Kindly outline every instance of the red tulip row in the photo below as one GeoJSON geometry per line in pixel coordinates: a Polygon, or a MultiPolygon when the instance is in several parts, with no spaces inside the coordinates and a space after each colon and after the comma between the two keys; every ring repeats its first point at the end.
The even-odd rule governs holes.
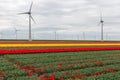
{"type": "Polygon", "coordinates": [[[92,51],[100,51],[113,50],[120,50],[120,47],[112,48],[108,47],[110,48],[65,48],[51,49],[46,49],[32,50],[28,49],[18,50],[0,50],[0,55],[9,54],[27,54],[40,53],[54,53],[58,52],[56,53],[61,52],[79,52],[92,51]]]}

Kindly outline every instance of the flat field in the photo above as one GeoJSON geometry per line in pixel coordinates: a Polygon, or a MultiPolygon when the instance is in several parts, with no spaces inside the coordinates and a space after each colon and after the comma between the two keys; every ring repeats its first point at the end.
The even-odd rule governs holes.
{"type": "Polygon", "coordinates": [[[64,41],[35,41],[31,42],[23,41],[1,41],[0,44],[0,80],[120,80],[120,44],[119,46],[120,42],[108,42],[90,41],[64,41]],[[60,45],[63,44],[67,45],[70,44],[78,44],[81,46],[52,46],[54,44],[60,45]],[[32,54],[28,53],[23,55],[23,52],[27,52],[25,51],[32,51],[32,54]],[[98,50],[102,48],[102,51],[91,51],[91,48],[95,50],[98,50]],[[84,49],[86,49],[84,50],[90,49],[90,51],[85,52],[81,51],[83,52],[80,51],[84,49]],[[51,50],[52,48],[52,53],[47,53],[46,50],[51,50]],[[51,46],[41,46],[41,45],[48,44],[51,46]],[[33,53],[34,50],[40,50],[37,52],[33,53]],[[5,54],[3,53],[10,53],[15,55],[5,54]],[[22,46],[16,47],[16,46],[20,44],[22,46]],[[33,44],[39,44],[39,46],[36,46],[33,44]],[[109,51],[104,50],[104,49],[108,49],[109,47],[109,51]],[[90,45],[88,46],[84,46],[84,44],[90,45]],[[42,52],[41,49],[44,50],[45,53],[42,52]],[[101,45],[102,43],[102,47],[97,45],[101,45]],[[63,52],[67,50],[69,52],[63,52]],[[28,46],[30,45],[34,45],[35,46],[28,46]],[[16,53],[20,53],[19,55],[16,53]],[[54,51],[59,50],[56,52],[54,51]],[[110,45],[110,46],[108,45],[109,43],[110,45]],[[1,46],[5,45],[4,46],[4,47],[1,46]],[[14,47],[11,46],[15,45],[14,46],[14,47]]]}
{"type": "Polygon", "coordinates": [[[120,51],[94,51],[90,52],[78,52],[60,53],[54,53],[38,54],[34,54],[28,55],[30,54],[22,55],[5,55],[0,57],[0,64],[1,76],[4,76],[4,80],[82,80],[120,80],[120,51]],[[3,74],[5,75],[2,75],[3,74]]]}

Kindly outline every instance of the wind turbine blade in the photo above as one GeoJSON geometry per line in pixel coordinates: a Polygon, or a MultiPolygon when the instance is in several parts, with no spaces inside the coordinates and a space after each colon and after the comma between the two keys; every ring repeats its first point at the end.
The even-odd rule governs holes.
{"type": "Polygon", "coordinates": [[[29,12],[31,12],[33,4],[33,2],[32,2],[30,7],[29,12]]]}
{"type": "Polygon", "coordinates": [[[100,23],[99,21],[98,26],[101,24],[102,24],[103,20],[102,12],[101,8],[99,8],[100,16],[99,15],[100,19],[100,23]]]}
{"type": "Polygon", "coordinates": [[[27,12],[23,12],[25,13],[17,13],[20,14],[30,14],[27,12]]]}
{"type": "Polygon", "coordinates": [[[33,17],[32,16],[31,14],[30,18],[34,21],[32,22],[36,23],[33,17]]]}
{"type": "Polygon", "coordinates": [[[101,7],[100,9],[100,21],[104,20],[103,19],[101,7]]]}
{"type": "Polygon", "coordinates": [[[101,23],[100,21],[98,24],[98,27],[101,23]]]}
{"type": "Polygon", "coordinates": [[[101,22],[103,18],[102,17],[102,11],[100,14],[100,20],[101,22]]]}

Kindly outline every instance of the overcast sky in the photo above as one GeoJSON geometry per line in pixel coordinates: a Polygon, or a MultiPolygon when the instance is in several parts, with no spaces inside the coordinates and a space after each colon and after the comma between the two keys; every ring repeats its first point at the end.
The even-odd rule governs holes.
{"type": "MultiPolygon", "coordinates": [[[[100,39],[100,28],[101,28],[99,24],[100,20],[100,11],[102,12],[104,23],[104,39],[116,40],[120,40],[120,0],[33,0],[33,3],[32,14],[36,22],[36,24],[32,22],[32,30],[33,38],[36,39],[55,39],[55,31],[56,31],[58,39],[73,39],[77,40],[79,36],[79,39],[83,39],[83,32],[85,32],[85,38],[88,39],[100,39]]],[[[18,13],[24,12],[28,11],[32,0],[0,0],[0,32],[3,33],[3,38],[8,39],[14,39],[15,37],[15,32],[14,27],[20,30],[22,30],[18,32],[18,38],[22,39],[27,39],[28,37],[28,15],[18,15],[18,13]]]]}

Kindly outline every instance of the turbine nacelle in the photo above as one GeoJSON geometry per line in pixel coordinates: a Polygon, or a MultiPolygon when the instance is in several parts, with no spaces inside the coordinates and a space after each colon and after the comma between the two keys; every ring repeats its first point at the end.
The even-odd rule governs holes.
{"type": "Polygon", "coordinates": [[[104,23],[104,21],[102,20],[99,22],[104,23]]]}

